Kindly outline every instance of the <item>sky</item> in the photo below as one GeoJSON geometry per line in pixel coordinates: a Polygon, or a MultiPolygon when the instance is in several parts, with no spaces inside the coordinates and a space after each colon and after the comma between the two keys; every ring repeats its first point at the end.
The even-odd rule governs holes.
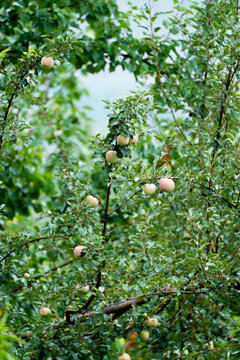
{"type": "MultiPolygon", "coordinates": [[[[80,75],[80,80],[84,88],[87,88],[90,94],[89,97],[82,100],[80,105],[92,106],[93,110],[88,112],[89,116],[94,119],[93,134],[102,133],[106,131],[108,119],[107,114],[107,110],[103,108],[105,105],[103,101],[105,99],[113,101],[121,97],[125,94],[129,94],[131,90],[137,90],[137,84],[133,75],[127,71],[123,71],[120,66],[115,71],[111,73],[107,70],[101,72],[97,74],[80,75]]],[[[159,0],[155,5],[153,10],[162,11],[170,11],[173,7],[173,0],[159,0]]],[[[118,5],[122,11],[126,11],[128,8],[128,0],[117,0],[118,5]]],[[[144,5],[145,0],[132,0],[132,3],[138,5],[144,5]]],[[[162,19],[164,19],[163,15],[162,19]]]]}

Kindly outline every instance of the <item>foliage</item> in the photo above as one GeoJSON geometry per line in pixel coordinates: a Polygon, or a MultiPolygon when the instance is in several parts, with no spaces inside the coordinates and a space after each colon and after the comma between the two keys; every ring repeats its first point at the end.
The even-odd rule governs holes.
{"type": "Polygon", "coordinates": [[[21,359],[80,359],[111,360],[126,352],[134,359],[239,359],[239,223],[240,196],[239,177],[239,10],[236,1],[228,0],[193,2],[188,9],[175,0],[175,11],[159,26],[159,13],[154,13],[150,0],[142,7],[132,7],[132,13],[124,14],[119,11],[115,1],[81,2],[11,2],[10,11],[1,8],[3,39],[1,78],[2,103],[0,144],[1,204],[1,307],[9,310],[8,327],[23,343],[16,339],[11,355],[21,359]],[[144,86],[144,90],[105,105],[109,111],[108,133],[89,139],[88,115],[76,105],[85,92],[78,84],[76,68],[86,72],[97,72],[104,68],[108,57],[112,71],[119,63],[137,76],[144,86]],[[158,191],[152,195],[146,195],[142,189],[145,183],[157,184],[161,177],[172,178],[176,184],[173,192],[158,191]],[[158,327],[148,329],[150,336],[145,342],[140,336],[141,330],[147,330],[145,320],[152,317],[158,318],[158,327]],[[119,134],[129,138],[140,135],[136,145],[119,146],[115,140],[119,134]],[[44,71],[39,62],[46,54],[58,60],[53,69],[44,71]],[[132,15],[143,30],[140,38],[135,37],[130,25],[132,15]],[[116,150],[119,161],[109,165],[104,157],[108,150],[116,150]],[[84,202],[88,194],[99,199],[99,207],[91,207],[84,202]],[[79,257],[73,255],[74,246],[86,246],[79,257]],[[52,313],[44,318],[38,311],[46,305],[52,313]],[[44,42],[51,29],[57,35],[44,42]],[[163,25],[168,31],[166,36],[159,33],[163,25]],[[13,32],[13,18],[19,31],[13,32]]]}

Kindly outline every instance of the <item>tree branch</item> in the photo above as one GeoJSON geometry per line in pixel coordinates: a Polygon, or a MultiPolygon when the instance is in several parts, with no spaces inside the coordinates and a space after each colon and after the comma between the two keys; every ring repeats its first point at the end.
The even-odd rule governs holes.
{"type": "MultiPolygon", "coordinates": [[[[107,190],[107,194],[105,210],[104,222],[102,234],[104,239],[103,242],[103,243],[107,241],[106,238],[106,233],[108,217],[109,216],[108,212],[110,195],[111,187],[111,177],[109,176],[108,186],[107,190]]],[[[92,294],[91,296],[86,303],[81,309],[75,310],[66,310],[65,314],[66,316],[66,320],[69,324],[71,321],[71,315],[78,313],[81,313],[88,308],[95,298],[96,296],[96,294],[92,294]]],[[[97,281],[95,287],[96,288],[98,289],[100,286],[102,277],[102,273],[101,269],[100,269],[97,275],[97,281]]]]}
{"type": "Polygon", "coordinates": [[[112,211],[108,213],[108,217],[110,215],[119,209],[124,205],[130,201],[134,196],[142,190],[143,189],[140,189],[135,192],[134,193],[131,197],[127,199],[120,205],[116,208],[112,210],[112,211]]]}
{"type": "Polygon", "coordinates": [[[224,348],[236,346],[240,346],[240,343],[236,343],[238,344],[230,344],[212,349],[203,350],[191,355],[191,354],[185,357],[181,357],[179,358],[183,360],[194,357],[207,352],[211,352],[223,349],[224,348]]]}
{"type": "MultiPolygon", "coordinates": [[[[9,98],[8,106],[3,119],[3,124],[2,131],[0,137],[0,154],[2,149],[3,143],[3,139],[5,130],[7,123],[7,119],[11,109],[13,102],[14,99],[19,86],[21,82],[28,73],[28,71],[25,71],[19,79],[12,94],[10,100],[9,98]]],[[[29,67],[29,71],[30,70],[39,62],[40,62],[40,59],[33,64],[29,67]]]]}
{"type": "Polygon", "coordinates": [[[154,34],[153,27],[151,11],[152,9],[151,4],[151,0],[148,0],[149,6],[149,15],[150,23],[151,35],[153,46],[153,50],[155,62],[157,70],[157,75],[159,80],[160,86],[161,89],[166,100],[172,116],[175,123],[181,134],[188,144],[192,145],[192,144],[187,138],[182,129],[178,123],[174,113],[172,105],[164,88],[161,77],[161,73],[159,68],[157,56],[157,49],[156,43],[154,38],[154,34]]]}
{"type": "Polygon", "coordinates": [[[49,236],[41,237],[33,239],[20,245],[12,250],[3,257],[0,261],[1,262],[7,259],[10,255],[16,251],[21,249],[23,247],[32,243],[37,242],[41,240],[48,239],[48,238],[52,239],[60,237],[59,238],[69,239],[71,237],[60,235],[55,235],[50,237],[49,236]]]}

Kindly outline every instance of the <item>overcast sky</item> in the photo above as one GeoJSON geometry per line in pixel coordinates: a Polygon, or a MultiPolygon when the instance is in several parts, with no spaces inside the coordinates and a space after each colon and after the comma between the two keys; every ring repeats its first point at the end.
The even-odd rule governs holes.
{"type": "MultiPolygon", "coordinates": [[[[135,90],[137,86],[134,76],[127,71],[123,71],[120,67],[116,69],[116,71],[111,73],[106,70],[102,71],[98,74],[89,74],[86,76],[81,75],[80,79],[84,87],[88,89],[91,97],[85,98],[81,101],[81,105],[87,105],[92,107],[94,109],[88,113],[95,120],[95,125],[93,130],[94,134],[106,131],[106,126],[108,121],[107,112],[104,108],[105,103],[101,100],[107,99],[113,101],[125,94],[129,94],[129,90],[135,90]]],[[[159,0],[154,6],[154,10],[159,11],[170,11],[173,7],[173,0],[159,0]]],[[[126,11],[128,8],[128,0],[117,0],[118,3],[121,10],[126,11]]],[[[146,0],[135,0],[131,2],[139,6],[143,6],[146,0]]]]}

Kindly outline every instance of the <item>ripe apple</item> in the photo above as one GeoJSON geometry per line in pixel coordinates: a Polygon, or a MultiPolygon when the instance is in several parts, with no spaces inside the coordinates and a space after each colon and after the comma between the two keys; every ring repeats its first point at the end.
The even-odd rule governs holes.
{"type": "Polygon", "coordinates": [[[125,353],[117,358],[119,359],[117,360],[131,360],[131,358],[129,354],[125,353]]]}
{"type": "Polygon", "coordinates": [[[45,316],[49,315],[51,312],[51,311],[48,307],[45,307],[41,308],[39,312],[41,314],[39,315],[45,316]]]}
{"type": "Polygon", "coordinates": [[[162,178],[158,181],[159,183],[159,189],[165,191],[173,191],[173,190],[175,186],[175,184],[173,180],[168,178],[162,178]]]}
{"type": "Polygon", "coordinates": [[[150,335],[148,331],[147,330],[143,330],[142,332],[141,330],[140,336],[143,341],[147,341],[150,335]]]}
{"type": "Polygon", "coordinates": [[[90,207],[94,207],[98,206],[99,202],[99,200],[95,197],[91,196],[93,195],[88,195],[86,199],[85,198],[85,202],[86,204],[92,206],[90,207]]]}
{"type": "Polygon", "coordinates": [[[118,145],[123,146],[124,146],[128,145],[129,141],[129,138],[127,138],[122,135],[118,135],[116,140],[117,140],[118,145]]]}
{"type": "Polygon", "coordinates": [[[109,163],[116,163],[118,161],[117,152],[112,150],[110,150],[106,152],[106,161],[109,163]]]}
{"type": "Polygon", "coordinates": [[[32,276],[28,273],[24,273],[24,277],[29,278],[32,276]]]}
{"type": "Polygon", "coordinates": [[[151,327],[157,327],[158,325],[158,319],[156,318],[150,318],[145,321],[146,326],[151,327]]]}
{"type": "Polygon", "coordinates": [[[53,67],[54,63],[54,60],[50,57],[44,57],[41,59],[41,63],[44,67],[49,69],[53,67]]]}
{"type": "Polygon", "coordinates": [[[86,285],[82,286],[81,291],[84,293],[88,293],[90,289],[90,287],[87,283],[86,285]]]}
{"type": "Polygon", "coordinates": [[[137,143],[139,138],[138,134],[135,134],[131,140],[130,138],[129,144],[133,144],[133,145],[137,143]]]}
{"type": "Polygon", "coordinates": [[[80,256],[83,249],[87,247],[85,246],[84,246],[78,245],[80,246],[76,246],[74,249],[74,255],[76,256],[80,256]]]}
{"type": "Polygon", "coordinates": [[[154,194],[156,190],[156,186],[154,184],[150,184],[148,183],[144,185],[143,188],[144,193],[149,195],[154,194]]]}

